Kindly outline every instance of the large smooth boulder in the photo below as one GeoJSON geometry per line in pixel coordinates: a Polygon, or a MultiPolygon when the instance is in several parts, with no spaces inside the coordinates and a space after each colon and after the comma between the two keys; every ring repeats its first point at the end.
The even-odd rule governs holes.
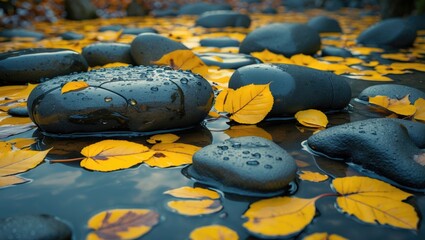
{"type": "Polygon", "coordinates": [[[292,116],[298,111],[312,108],[324,111],[335,110],[341,110],[347,106],[351,98],[351,89],[345,78],[332,73],[295,65],[279,64],[274,65],[266,64],[254,64],[237,69],[229,81],[229,87],[235,89],[251,84],[266,84],[270,83],[270,89],[274,99],[273,107],[268,117],[285,117],[292,116]]]}
{"type": "Polygon", "coordinates": [[[202,2],[198,2],[200,3],[192,3],[186,4],[179,9],[178,14],[179,15],[200,15],[208,11],[226,10],[230,10],[233,8],[228,4],[217,4],[202,2]]]}
{"type": "Polygon", "coordinates": [[[147,132],[163,130],[171,130],[191,127],[200,123],[208,113],[212,105],[213,95],[212,89],[209,83],[199,75],[195,75],[188,71],[174,70],[168,67],[151,67],[139,66],[104,69],[84,73],[61,76],[39,85],[33,90],[28,99],[28,111],[31,118],[41,131],[54,134],[89,133],[111,132],[115,133],[132,131],[140,135],[147,132]],[[61,94],[62,85],[73,81],[85,81],[90,87],[61,94]]]}
{"type": "Polygon", "coordinates": [[[272,52],[285,55],[287,58],[300,53],[308,55],[314,54],[320,50],[321,44],[319,33],[312,28],[304,24],[290,23],[274,23],[256,29],[247,35],[240,45],[240,52],[248,54],[252,52],[260,52],[266,49],[272,52]]]}
{"type": "Polygon", "coordinates": [[[325,16],[318,16],[313,18],[308,21],[307,25],[318,31],[320,33],[341,33],[342,31],[338,21],[335,19],[325,16]]]}
{"type": "Polygon", "coordinates": [[[313,135],[307,141],[309,147],[318,153],[323,154],[331,158],[340,159],[357,164],[364,168],[389,179],[403,186],[418,189],[425,189],[425,150],[421,149],[425,146],[425,124],[403,120],[396,120],[384,118],[378,118],[349,123],[327,129],[313,135]]]}
{"type": "Polygon", "coordinates": [[[82,49],[82,54],[88,63],[90,67],[98,66],[102,66],[111,63],[119,62],[122,63],[134,64],[131,54],[130,50],[131,48],[129,44],[117,43],[95,43],[87,46],[82,49]]]}
{"type": "Polygon", "coordinates": [[[362,32],[357,38],[357,42],[366,46],[375,46],[385,48],[407,48],[412,46],[417,36],[415,28],[409,25],[407,21],[403,19],[395,18],[393,19],[387,19],[377,23],[371,26],[362,32]]]}
{"type": "Polygon", "coordinates": [[[258,137],[249,136],[229,139],[222,142],[209,145],[196,152],[193,157],[193,163],[187,172],[198,181],[227,192],[231,192],[243,195],[250,195],[257,196],[278,194],[288,190],[288,186],[296,177],[297,166],[294,159],[282,148],[270,140],[258,137]]]}
{"type": "Polygon", "coordinates": [[[425,99],[425,92],[422,91],[418,89],[408,86],[396,84],[377,84],[379,85],[374,85],[366,88],[359,94],[358,98],[362,100],[367,101],[369,100],[369,97],[374,97],[379,95],[386,96],[393,99],[401,99],[407,95],[409,95],[409,98],[410,102],[414,103],[418,98],[422,98],[425,99]]]}
{"type": "Polygon", "coordinates": [[[87,71],[88,65],[83,56],[77,52],[65,49],[41,48],[35,49],[26,49],[1,53],[0,56],[0,85],[11,85],[33,83],[39,83],[42,79],[55,77],[57,76],[69,74],[75,72],[87,71]]]}
{"type": "Polygon", "coordinates": [[[232,11],[226,10],[221,10],[219,11],[209,11],[204,13],[196,20],[195,25],[207,28],[215,28],[236,27],[240,27],[247,28],[251,25],[251,20],[248,15],[232,11]]]}

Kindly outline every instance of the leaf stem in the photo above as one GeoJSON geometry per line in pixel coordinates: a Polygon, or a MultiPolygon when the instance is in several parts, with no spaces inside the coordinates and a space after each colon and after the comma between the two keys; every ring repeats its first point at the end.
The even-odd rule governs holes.
{"type": "Polygon", "coordinates": [[[319,199],[325,197],[335,196],[336,197],[340,196],[340,194],[336,193],[324,193],[319,195],[315,198],[319,199]]]}
{"type": "Polygon", "coordinates": [[[67,162],[80,161],[84,159],[84,157],[79,157],[78,158],[62,159],[58,159],[48,161],[51,163],[58,163],[67,162]]]}

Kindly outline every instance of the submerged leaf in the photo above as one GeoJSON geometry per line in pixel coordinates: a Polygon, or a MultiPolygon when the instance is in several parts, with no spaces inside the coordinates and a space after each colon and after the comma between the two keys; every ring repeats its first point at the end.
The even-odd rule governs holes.
{"type": "Polygon", "coordinates": [[[156,167],[165,168],[170,167],[179,166],[192,163],[192,155],[201,148],[193,145],[181,143],[160,143],[155,145],[151,149],[153,153],[150,158],[145,161],[145,163],[152,167],[156,167]]]}
{"type": "Polygon", "coordinates": [[[174,69],[190,70],[194,73],[202,75],[208,75],[208,68],[203,61],[190,50],[176,50],[164,55],[158,60],[152,63],[159,65],[166,65],[171,67],[174,69]]]}
{"type": "Polygon", "coordinates": [[[35,167],[42,162],[47,154],[51,149],[43,151],[21,150],[10,151],[2,152],[0,154],[0,176],[5,176],[12,175],[24,172],[35,167]]]}
{"type": "Polygon", "coordinates": [[[218,200],[205,199],[203,200],[190,200],[168,201],[167,206],[171,208],[174,211],[180,214],[188,216],[195,216],[200,215],[211,214],[220,211],[223,207],[220,201],[218,200]]]}
{"type": "Polygon", "coordinates": [[[61,89],[61,94],[62,94],[73,91],[78,91],[86,88],[89,87],[89,84],[84,81],[73,81],[66,83],[61,89]]]}
{"type": "Polygon", "coordinates": [[[295,115],[295,117],[299,123],[305,126],[310,127],[317,128],[324,127],[324,128],[327,126],[328,122],[327,116],[322,112],[318,110],[312,109],[307,109],[309,110],[298,111],[295,115]]]}
{"type": "Polygon", "coordinates": [[[236,125],[232,126],[228,129],[223,132],[232,138],[247,136],[256,136],[272,140],[272,135],[265,130],[255,125],[236,125]]]}
{"type": "Polygon", "coordinates": [[[147,142],[151,144],[162,143],[172,143],[178,140],[180,137],[174,134],[168,133],[166,134],[159,134],[151,136],[148,140],[147,138],[147,142]]]}
{"type": "Polygon", "coordinates": [[[300,171],[302,172],[298,174],[300,179],[314,182],[321,182],[326,180],[330,177],[328,175],[322,174],[318,172],[306,171],[300,171]]]}
{"type": "Polygon", "coordinates": [[[208,189],[196,187],[195,188],[189,187],[183,187],[175,189],[174,189],[164,192],[164,194],[168,194],[179,198],[204,199],[202,198],[213,199],[219,199],[220,195],[216,192],[208,189]]]}
{"type": "Polygon", "coordinates": [[[208,225],[210,226],[205,226],[197,228],[191,232],[189,237],[190,239],[191,240],[238,240],[239,238],[238,234],[233,230],[227,227],[219,225],[208,225]]]}

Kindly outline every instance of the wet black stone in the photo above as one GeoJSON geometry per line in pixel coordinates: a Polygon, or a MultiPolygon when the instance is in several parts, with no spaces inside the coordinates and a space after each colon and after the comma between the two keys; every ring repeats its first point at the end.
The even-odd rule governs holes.
{"type": "Polygon", "coordinates": [[[151,10],[151,15],[155,17],[173,17],[178,15],[178,12],[174,9],[156,9],[152,11],[151,10]]]}
{"type": "Polygon", "coordinates": [[[202,2],[198,2],[200,3],[190,3],[183,6],[179,9],[178,14],[179,15],[200,15],[208,11],[227,10],[231,10],[232,8],[230,5],[226,4],[217,4],[202,2]]]}
{"type": "Polygon", "coordinates": [[[357,42],[361,44],[368,46],[376,46],[384,48],[407,48],[412,46],[416,38],[416,29],[409,25],[406,20],[402,19],[395,18],[393,19],[387,19],[377,23],[371,26],[358,35],[357,42]]]}
{"type": "Polygon", "coordinates": [[[411,26],[412,27],[417,31],[421,30],[425,30],[425,14],[421,14],[423,15],[419,15],[409,16],[407,19],[407,25],[411,26]]]}
{"type": "Polygon", "coordinates": [[[37,239],[50,240],[67,240],[72,239],[72,234],[71,230],[68,225],[67,225],[58,219],[49,215],[42,214],[38,215],[26,215],[14,216],[0,219],[0,239],[8,240],[6,239],[20,240],[37,239]]]}
{"type": "Polygon", "coordinates": [[[243,54],[225,53],[200,53],[202,54],[198,54],[198,55],[206,65],[213,66],[217,66],[223,69],[237,69],[244,66],[253,64],[257,64],[261,62],[261,61],[255,58],[250,55],[243,54]],[[219,57],[222,61],[215,59],[215,57],[219,57]]]}
{"type": "Polygon", "coordinates": [[[83,56],[77,52],[65,49],[36,48],[38,49],[26,49],[8,52],[0,54],[0,85],[20,84],[37,83],[44,78],[50,78],[75,72],[87,71],[88,67],[87,63],[83,56]]]}
{"type": "Polygon", "coordinates": [[[337,56],[346,58],[349,57],[353,57],[353,54],[349,51],[347,49],[335,47],[329,46],[322,48],[322,56],[337,56]]]}
{"type": "Polygon", "coordinates": [[[189,49],[181,43],[160,35],[152,33],[144,33],[139,35],[132,41],[131,46],[131,54],[135,62],[140,65],[154,65],[153,62],[158,60],[164,55],[173,51],[182,49],[184,50],[189,49]]]}
{"type": "Polygon", "coordinates": [[[260,52],[267,49],[275,53],[283,54],[287,57],[301,53],[309,55],[315,54],[321,48],[321,41],[318,32],[305,24],[285,23],[274,23],[256,29],[247,35],[247,36],[242,42],[240,46],[240,53],[250,54],[252,52],[260,52]]]}
{"type": "Polygon", "coordinates": [[[229,81],[229,87],[235,89],[251,84],[265,84],[270,83],[270,89],[274,98],[274,105],[268,117],[292,117],[298,111],[312,108],[324,111],[335,110],[341,110],[347,106],[351,98],[351,89],[344,77],[336,75],[332,73],[295,65],[279,64],[274,65],[266,64],[257,64],[238,68],[229,81]]]}
{"type": "MultiPolygon", "coordinates": [[[[344,159],[345,161],[352,162],[364,168],[389,179],[403,186],[418,189],[425,189],[425,166],[416,161],[421,154],[424,158],[425,151],[420,149],[409,136],[409,130],[419,136],[425,136],[425,124],[419,123],[412,125],[406,122],[407,128],[402,121],[398,120],[386,119],[378,118],[349,123],[327,129],[315,134],[308,139],[308,144],[311,149],[332,158],[344,159]]],[[[424,142],[417,144],[423,147],[424,142]]]]}
{"type": "Polygon", "coordinates": [[[145,132],[164,130],[171,130],[191,127],[200,123],[208,113],[212,105],[213,93],[210,84],[203,78],[188,71],[179,71],[169,68],[137,66],[139,67],[125,67],[99,70],[57,77],[41,84],[34,89],[28,99],[28,109],[30,117],[38,126],[41,131],[54,134],[86,133],[110,132],[118,133],[122,131],[145,132]],[[80,81],[85,80],[90,86],[78,91],[74,91],[61,94],[61,88],[65,83],[76,80],[80,81]]]}
{"type": "Polygon", "coordinates": [[[105,25],[107,26],[103,26],[98,29],[99,32],[112,31],[118,32],[119,31],[123,29],[123,26],[121,25],[105,25]]]}
{"type": "Polygon", "coordinates": [[[84,38],[84,35],[73,32],[66,32],[64,33],[63,33],[59,36],[64,40],[80,40],[84,38]]]}
{"type": "Polygon", "coordinates": [[[295,179],[297,167],[293,158],[287,152],[272,141],[263,138],[250,136],[228,139],[223,142],[209,145],[196,152],[193,157],[193,163],[188,172],[193,177],[197,180],[205,184],[214,186],[225,192],[231,192],[243,195],[257,195],[282,193],[291,181],[295,179]]]}
{"type": "Polygon", "coordinates": [[[209,11],[204,13],[196,20],[195,25],[207,28],[215,28],[236,27],[242,27],[247,28],[251,25],[251,20],[249,16],[245,14],[240,13],[228,10],[221,10],[217,11],[209,11]]]}
{"type": "Polygon", "coordinates": [[[74,20],[81,20],[94,19],[98,17],[96,12],[96,8],[91,1],[83,0],[65,0],[64,4],[65,6],[65,16],[67,19],[74,20]]]}
{"type": "Polygon", "coordinates": [[[261,10],[261,12],[265,14],[277,14],[278,12],[275,8],[271,7],[267,7],[261,10]]]}
{"type": "Polygon", "coordinates": [[[96,43],[87,46],[83,48],[82,53],[87,62],[91,67],[98,66],[102,66],[109,63],[119,62],[123,63],[134,64],[131,54],[130,50],[131,48],[129,44],[115,43],[96,43]]]}
{"type": "Polygon", "coordinates": [[[339,33],[343,32],[337,20],[326,16],[318,16],[313,18],[308,21],[307,25],[316,30],[320,33],[324,33],[333,32],[339,33]]]}
{"type": "Polygon", "coordinates": [[[14,108],[10,108],[7,112],[9,115],[17,117],[27,117],[29,116],[28,111],[26,107],[16,107],[14,108]]]}
{"type": "Polygon", "coordinates": [[[124,29],[122,34],[137,35],[144,33],[157,33],[159,32],[155,29],[150,27],[145,27],[141,28],[126,28],[124,29]]]}
{"type": "Polygon", "coordinates": [[[358,98],[362,100],[367,101],[369,100],[369,97],[373,97],[379,95],[387,96],[394,99],[400,99],[404,97],[409,94],[409,99],[412,103],[414,102],[419,98],[424,98],[425,100],[425,93],[422,91],[418,89],[411,87],[403,85],[395,84],[380,84],[378,85],[374,85],[369,87],[365,89],[359,94],[358,98]]]}
{"type": "Polygon", "coordinates": [[[200,41],[200,45],[202,46],[209,47],[216,47],[220,48],[227,47],[238,47],[240,43],[238,40],[227,37],[218,37],[216,38],[205,38],[200,41]]]}
{"type": "Polygon", "coordinates": [[[1,31],[0,32],[0,37],[7,38],[21,37],[26,38],[26,37],[31,38],[35,38],[33,39],[40,40],[42,39],[46,36],[42,33],[23,29],[5,29],[1,31]]]}

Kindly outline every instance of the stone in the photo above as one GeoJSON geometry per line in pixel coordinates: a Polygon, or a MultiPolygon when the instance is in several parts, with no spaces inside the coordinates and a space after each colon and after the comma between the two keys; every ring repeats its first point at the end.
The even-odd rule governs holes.
{"type": "Polygon", "coordinates": [[[132,0],[130,4],[129,3],[126,9],[127,16],[145,16],[148,12],[148,10],[142,5],[137,2],[137,0],[132,0]]]}
{"type": "Polygon", "coordinates": [[[98,29],[99,32],[113,31],[116,32],[120,31],[124,28],[123,27],[122,25],[105,25],[107,26],[103,26],[98,29]]]}
{"type": "Polygon", "coordinates": [[[250,54],[252,52],[260,52],[266,49],[272,52],[285,55],[287,58],[300,53],[308,55],[314,54],[321,49],[321,41],[318,32],[305,24],[289,23],[274,23],[256,29],[247,35],[240,45],[240,53],[250,54]]]}
{"type": "Polygon", "coordinates": [[[351,57],[353,57],[353,55],[349,50],[342,48],[335,47],[329,46],[327,46],[322,49],[322,56],[337,56],[346,58],[351,57]]]}
{"type": "Polygon", "coordinates": [[[244,66],[248,65],[261,63],[261,61],[256,58],[255,58],[250,55],[243,54],[227,53],[200,53],[198,55],[205,64],[209,66],[217,66],[221,68],[222,69],[237,69],[244,66]],[[217,56],[219,59],[221,60],[217,60],[217,56]]]}
{"type": "Polygon", "coordinates": [[[67,31],[69,32],[65,32],[60,35],[60,37],[64,40],[80,40],[84,38],[84,35],[83,34],[75,33],[77,32],[73,32],[67,31]]]}
{"type": "Polygon", "coordinates": [[[56,240],[65,240],[72,239],[72,233],[70,227],[66,224],[60,220],[55,217],[49,215],[43,214],[38,215],[20,215],[8,217],[0,219],[0,239],[26,240],[31,239],[56,240]]]}
{"type": "Polygon", "coordinates": [[[205,38],[200,40],[200,44],[201,46],[210,47],[216,47],[220,48],[227,47],[239,47],[240,43],[238,40],[232,38],[226,37],[219,37],[215,38],[205,38]]]}
{"type": "Polygon", "coordinates": [[[200,182],[204,184],[210,185],[223,191],[244,195],[258,196],[267,195],[275,195],[287,191],[290,184],[296,177],[297,166],[293,157],[282,148],[273,142],[269,140],[259,137],[248,136],[228,139],[223,142],[209,145],[203,148],[194,154],[192,164],[188,170],[188,174],[200,182]]]}
{"type": "Polygon", "coordinates": [[[30,117],[43,133],[66,136],[72,134],[71,136],[88,135],[99,133],[106,134],[124,134],[133,133],[137,135],[143,135],[148,132],[164,130],[169,131],[196,126],[206,117],[211,107],[213,99],[213,92],[209,83],[203,78],[188,71],[174,70],[168,67],[139,66],[135,67],[108,68],[83,73],[61,76],[40,84],[31,92],[27,104],[30,117]],[[88,82],[89,87],[77,91],[73,91],[61,94],[61,89],[64,84],[76,80],[88,82]]]}
{"type": "Polygon", "coordinates": [[[274,103],[271,111],[267,117],[293,117],[295,113],[301,110],[311,109],[316,109],[324,111],[340,110],[346,107],[349,103],[351,99],[351,89],[345,77],[339,76],[332,73],[301,66],[285,64],[254,64],[237,69],[231,77],[229,81],[229,87],[235,89],[251,84],[266,84],[270,83],[270,89],[274,99],[274,103]]]}
{"type": "Polygon", "coordinates": [[[176,10],[172,9],[156,9],[151,11],[151,15],[155,17],[174,17],[178,15],[178,12],[176,10]]]}
{"type": "Polygon", "coordinates": [[[406,20],[398,18],[392,19],[387,19],[377,23],[364,30],[357,38],[357,43],[367,46],[386,48],[407,48],[412,46],[417,36],[416,29],[408,25],[406,20]]]}
{"type": "Polygon", "coordinates": [[[319,132],[309,137],[307,141],[308,145],[313,151],[331,158],[340,159],[359,165],[363,168],[393,181],[399,185],[410,188],[425,190],[425,151],[418,146],[424,147],[424,142],[417,144],[409,137],[409,130],[418,136],[422,136],[422,142],[425,135],[425,124],[419,123],[414,123],[404,120],[395,120],[384,118],[378,118],[359,121],[336,126],[319,132]]]}
{"type": "Polygon", "coordinates": [[[10,115],[16,117],[27,117],[29,116],[28,112],[27,107],[13,107],[15,108],[11,108],[6,112],[10,115]]]}
{"type": "Polygon", "coordinates": [[[124,28],[122,34],[137,35],[144,33],[157,33],[159,32],[155,29],[151,27],[143,27],[141,28],[124,28]]]}
{"type": "Polygon", "coordinates": [[[318,16],[313,18],[308,21],[307,25],[316,30],[320,33],[342,33],[342,30],[337,20],[326,16],[318,16]]]}
{"type": "Polygon", "coordinates": [[[278,11],[274,8],[270,6],[271,7],[266,7],[261,10],[262,13],[265,14],[269,14],[273,15],[278,13],[278,11]]]}
{"type": "Polygon", "coordinates": [[[158,60],[164,55],[173,51],[178,50],[187,50],[187,47],[181,43],[160,35],[152,33],[144,33],[139,35],[132,41],[131,46],[131,54],[135,62],[140,65],[154,65],[153,62],[158,60]]]}
{"type": "Polygon", "coordinates": [[[123,63],[134,64],[131,54],[130,50],[131,48],[129,44],[117,43],[95,43],[87,46],[82,49],[82,54],[90,67],[98,66],[102,66],[110,63],[119,62],[123,63]]]}
{"type": "Polygon", "coordinates": [[[96,11],[96,7],[92,4],[90,0],[65,0],[64,4],[65,6],[65,11],[66,15],[64,16],[68,19],[73,20],[83,20],[94,19],[98,17],[96,11]]]}
{"type": "Polygon", "coordinates": [[[74,51],[65,49],[41,48],[34,49],[26,49],[1,53],[0,56],[0,85],[38,83],[43,79],[50,78],[75,72],[87,71],[88,65],[86,61],[82,55],[74,51]]]}
{"type": "Polygon", "coordinates": [[[200,3],[190,3],[183,6],[179,9],[178,14],[179,15],[200,15],[208,11],[227,10],[232,10],[232,7],[228,4],[217,4],[202,2],[198,2],[200,3]]]}
{"type": "Polygon", "coordinates": [[[408,17],[407,20],[407,25],[408,25],[414,28],[416,31],[425,30],[425,14],[421,14],[423,15],[413,15],[408,17]]]}
{"type": "Polygon", "coordinates": [[[396,84],[377,84],[379,85],[375,85],[368,87],[361,92],[358,96],[359,99],[364,101],[368,101],[369,97],[373,97],[379,95],[387,96],[394,99],[400,99],[406,96],[407,95],[409,95],[409,98],[410,102],[414,103],[418,98],[422,98],[425,99],[425,92],[422,91],[418,89],[408,86],[396,84]]]}
{"type": "Polygon", "coordinates": [[[220,10],[216,11],[209,11],[204,13],[196,20],[195,25],[207,28],[215,28],[236,27],[240,27],[247,28],[251,25],[251,20],[249,16],[245,14],[240,13],[228,10],[220,10]]]}
{"type": "Polygon", "coordinates": [[[40,40],[44,38],[46,36],[42,33],[41,33],[24,29],[5,29],[0,31],[0,37],[6,38],[10,38],[9,39],[18,37],[21,38],[32,38],[36,40],[40,40]]]}

